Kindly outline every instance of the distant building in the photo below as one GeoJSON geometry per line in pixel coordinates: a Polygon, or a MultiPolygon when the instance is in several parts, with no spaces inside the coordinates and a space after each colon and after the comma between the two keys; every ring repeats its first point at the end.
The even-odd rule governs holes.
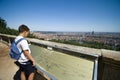
{"type": "Polygon", "coordinates": [[[94,35],[95,32],[93,30],[91,34],[94,35]]]}

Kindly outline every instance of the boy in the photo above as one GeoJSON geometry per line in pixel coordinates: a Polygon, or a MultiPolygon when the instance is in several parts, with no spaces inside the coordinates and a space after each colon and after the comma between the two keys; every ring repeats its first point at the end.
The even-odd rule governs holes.
{"type": "MultiPolygon", "coordinates": [[[[20,64],[21,76],[21,80],[26,80],[26,75],[28,78],[28,80],[33,80],[36,69],[35,66],[35,61],[33,57],[32,58],[31,53],[27,40],[23,39],[25,40],[20,41],[17,45],[18,48],[20,52],[22,51],[21,57],[18,59],[18,61],[20,64]]],[[[19,28],[19,35],[15,38],[15,42],[16,41],[22,38],[27,37],[30,31],[30,29],[25,25],[20,25],[19,28]]]]}

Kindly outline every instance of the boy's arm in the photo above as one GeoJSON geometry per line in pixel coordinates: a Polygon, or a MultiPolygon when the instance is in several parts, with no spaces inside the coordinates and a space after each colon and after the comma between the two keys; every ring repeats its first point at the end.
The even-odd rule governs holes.
{"type": "Polygon", "coordinates": [[[24,53],[27,58],[32,61],[33,65],[34,67],[35,65],[35,61],[31,54],[30,55],[28,50],[24,50],[24,53]]]}

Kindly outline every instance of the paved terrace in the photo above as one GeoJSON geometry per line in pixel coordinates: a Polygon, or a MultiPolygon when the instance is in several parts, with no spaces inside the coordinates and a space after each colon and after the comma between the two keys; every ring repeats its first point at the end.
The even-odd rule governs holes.
{"type": "Polygon", "coordinates": [[[10,58],[8,54],[9,50],[9,47],[5,44],[0,42],[0,80],[13,80],[13,77],[16,72],[18,69],[19,68],[15,65],[13,60],[11,59],[10,58]]]}

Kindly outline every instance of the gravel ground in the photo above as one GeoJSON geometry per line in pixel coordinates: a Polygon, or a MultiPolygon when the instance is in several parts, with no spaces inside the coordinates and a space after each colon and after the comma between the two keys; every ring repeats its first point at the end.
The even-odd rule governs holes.
{"type": "Polygon", "coordinates": [[[0,43],[0,80],[13,80],[13,77],[16,72],[18,69],[18,67],[14,64],[14,60],[13,60],[10,58],[8,52],[9,54],[9,47],[5,44],[1,42],[0,43]]]}

